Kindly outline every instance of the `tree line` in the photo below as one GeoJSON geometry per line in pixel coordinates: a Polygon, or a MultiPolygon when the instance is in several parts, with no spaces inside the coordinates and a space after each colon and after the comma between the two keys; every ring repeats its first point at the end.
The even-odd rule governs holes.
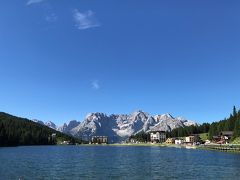
{"type": "Polygon", "coordinates": [[[150,133],[146,133],[142,131],[138,133],[129,137],[129,139],[133,139],[139,142],[149,142],[150,140],[150,133]]]}
{"type": "Polygon", "coordinates": [[[48,127],[34,122],[27,119],[23,118],[16,117],[2,112],[0,112],[0,146],[9,146],[30,145],[53,145],[57,143],[57,141],[68,141],[71,143],[77,143],[75,142],[81,143],[81,141],[71,136],[62,133],[52,129],[48,127]]]}

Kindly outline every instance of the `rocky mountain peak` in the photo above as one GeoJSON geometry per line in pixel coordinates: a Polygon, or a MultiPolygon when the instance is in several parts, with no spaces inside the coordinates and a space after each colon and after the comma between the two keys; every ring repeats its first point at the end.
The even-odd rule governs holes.
{"type": "Polygon", "coordinates": [[[67,123],[64,123],[64,125],[57,128],[59,129],[56,130],[69,134],[71,134],[72,129],[73,129],[79,125],[81,123],[75,120],[72,120],[67,123]]]}
{"type": "Polygon", "coordinates": [[[108,117],[107,116],[107,115],[103,113],[95,112],[94,113],[90,113],[86,116],[86,120],[91,121],[100,119],[108,117]]]}
{"type": "Polygon", "coordinates": [[[46,124],[45,125],[51,128],[56,130],[57,128],[56,123],[55,125],[52,121],[48,121],[44,123],[46,124]]]}
{"type": "Polygon", "coordinates": [[[136,120],[147,120],[149,115],[148,113],[144,112],[141,110],[133,112],[130,116],[131,119],[136,120]]]}
{"type": "Polygon", "coordinates": [[[80,123],[81,122],[79,122],[76,120],[72,120],[68,122],[67,125],[68,126],[74,126],[80,123]]]}

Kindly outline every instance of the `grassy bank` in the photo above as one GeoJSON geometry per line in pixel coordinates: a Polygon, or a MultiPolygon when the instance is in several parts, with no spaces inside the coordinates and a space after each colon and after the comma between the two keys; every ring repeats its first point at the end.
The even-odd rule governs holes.
{"type": "Polygon", "coordinates": [[[232,143],[233,144],[238,144],[240,147],[240,137],[238,137],[235,139],[234,140],[232,143]]]}

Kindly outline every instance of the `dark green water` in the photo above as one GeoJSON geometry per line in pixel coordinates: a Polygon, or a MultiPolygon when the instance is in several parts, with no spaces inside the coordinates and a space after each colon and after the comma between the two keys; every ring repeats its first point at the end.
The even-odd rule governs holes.
{"type": "Polygon", "coordinates": [[[201,150],[192,150],[172,148],[154,147],[122,147],[100,146],[33,146],[29,147],[0,148],[0,180],[15,179],[100,179],[184,179],[240,179],[240,154],[229,153],[201,150]]]}

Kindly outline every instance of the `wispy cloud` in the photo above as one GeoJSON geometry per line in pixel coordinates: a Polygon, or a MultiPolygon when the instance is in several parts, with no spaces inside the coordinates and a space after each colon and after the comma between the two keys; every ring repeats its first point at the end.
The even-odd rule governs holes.
{"type": "Polygon", "coordinates": [[[58,20],[58,16],[55,14],[51,5],[48,1],[44,0],[28,0],[26,4],[26,5],[30,5],[40,3],[44,1],[46,1],[46,3],[45,3],[41,6],[39,7],[43,12],[45,15],[43,15],[43,19],[44,18],[46,22],[51,23],[53,23],[57,21],[58,20]]]}
{"type": "Polygon", "coordinates": [[[88,29],[90,28],[99,27],[100,25],[100,23],[96,20],[95,15],[93,11],[89,10],[85,12],[79,12],[78,9],[75,9],[73,12],[73,17],[75,21],[76,25],[76,27],[80,30],[88,29]]]}
{"type": "Polygon", "coordinates": [[[29,1],[25,4],[28,5],[44,2],[43,1],[45,0],[27,0],[29,1]]]}
{"type": "Polygon", "coordinates": [[[45,16],[45,20],[50,23],[56,22],[58,18],[56,14],[54,13],[50,13],[52,14],[49,14],[45,16]]]}
{"type": "Polygon", "coordinates": [[[92,88],[96,90],[100,89],[100,86],[98,80],[94,80],[93,82],[92,80],[91,86],[92,84],[92,88]]]}

